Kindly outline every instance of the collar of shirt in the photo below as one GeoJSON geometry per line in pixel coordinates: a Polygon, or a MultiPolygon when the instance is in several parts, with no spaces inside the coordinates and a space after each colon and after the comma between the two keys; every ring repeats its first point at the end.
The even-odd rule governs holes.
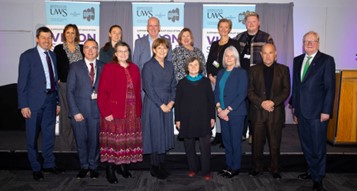
{"type": "Polygon", "coordinates": [[[96,68],[96,60],[90,61],[85,58],[84,60],[88,69],[89,72],[91,67],[90,64],[91,63],[93,63],[93,67],[96,68]]]}

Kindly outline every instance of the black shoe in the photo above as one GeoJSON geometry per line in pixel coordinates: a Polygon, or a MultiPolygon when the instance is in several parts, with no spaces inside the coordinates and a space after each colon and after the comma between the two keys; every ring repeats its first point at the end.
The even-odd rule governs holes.
{"type": "Polygon", "coordinates": [[[118,173],[122,174],[123,177],[126,178],[132,177],[132,174],[128,171],[127,166],[126,164],[122,164],[118,166],[117,171],[118,173]]]}
{"type": "Polygon", "coordinates": [[[222,175],[223,177],[228,178],[229,178],[229,179],[234,177],[235,176],[239,175],[239,170],[234,170],[236,171],[229,170],[231,171],[228,171],[222,175]]]}
{"type": "Polygon", "coordinates": [[[44,179],[44,176],[42,172],[40,171],[35,171],[34,170],[33,175],[34,180],[39,181],[40,181],[44,179]]]}
{"type": "Polygon", "coordinates": [[[81,169],[77,175],[76,178],[79,179],[86,177],[87,174],[89,170],[87,169],[81,169]]]}
{"type": "Polygon", "coordinates": [[[168,177],[166,176],[164,174],[163,175],[158,166],[152,165],[150,171],[151,176],[155,177],[159,179],[165,179],[168,177]]]}
{"type": "Polygon", "coordinates": [[[315,191],[319,191],[323,190],[322,181],[317,181],[319,182],[314,181],[313,184],[313,190],[315,191]]]}
{"type": "Polygon", "coordinates": [[[298,176],[297,178],[301,180],[311,179],[311,175],[307,172],[306,172],[304,173],[303,173],[299,175],[298,176]]]}
{"type": "Polygon", "coordinates": [[[118,180],[115,174],[114,166],[112,164],[108,164],[106,168],[106,177],[109,183],[112,184],[117,184],[118,182],[118,180]]]}
{"type": "Polygon", "coordinates": [[[99,177],[99,173],[95,170],[91,169],[89,170],[90,174],[90,178],[93,179],[97,179],[99,177]]]}
{"type": "Polygon", "coordinates": [[[214,139],[211,143],[213,145],[217,145],[222,144],[222,134],[220,133],[216,133],[216,135],[214,139]]]}
{"type": "Polygon", "coordinates": [[[264,174],[262,173],[264,172],[253,170],[248,173],[250,175],[248,176],[254,177],[264,174]]]}
{"type": "Polygon", "coordinates": [[[171,175],[166,169],[162,163],[160,164],[159,165],[159,169],[162,174],[167,177],[171,175]]]}
{"type": "Polygon", "coordinates": [[[280,174],[281,173],[276,172],[278,173],[272,173],[272,177],[276,180],[280,180],[282,178],[280,174]]]}
{"type": "Polygon", "coordinates": [[[228,171],[231,171],[227,168],[225,168],[217,172],[217,174],[222,176],[224,174],[228,171]]]}
{"type": "Polygon", "coordinates": [[[42,168],[43,172],[47,173],[58,174],[63,174],[64,172],[64,170],[56,167],[51,167],[53,168],[44,168],[43,169],[42,168]]]}

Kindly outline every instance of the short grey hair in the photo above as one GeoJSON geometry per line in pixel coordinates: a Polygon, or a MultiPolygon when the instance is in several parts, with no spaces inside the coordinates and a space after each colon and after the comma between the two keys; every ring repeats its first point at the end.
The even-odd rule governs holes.
{"type": "Polygon", "coordinates": [[[235,67],[238,68],[240,67],[240,61],[239,54],[237,50],[234,46],[230,45],[232,46],[227,47],[224,52],[223,57],[223,67],[226,68],[226,65],[224,59],[225,56],[227,51],[232,51],[235,58],[236,58],[236,62],[235,67]]]}

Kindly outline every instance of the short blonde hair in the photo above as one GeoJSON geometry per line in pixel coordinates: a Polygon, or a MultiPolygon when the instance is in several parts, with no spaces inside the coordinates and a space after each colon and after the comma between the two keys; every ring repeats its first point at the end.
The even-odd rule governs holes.
{"type": "Polygon", "coordinates": [[[248,17],[253,16],[257,17],[258,21],[259,19],[259,14],[253,11],[249,11],[245,13],[244,23],[245,22],[246,22],[248,17]]]}

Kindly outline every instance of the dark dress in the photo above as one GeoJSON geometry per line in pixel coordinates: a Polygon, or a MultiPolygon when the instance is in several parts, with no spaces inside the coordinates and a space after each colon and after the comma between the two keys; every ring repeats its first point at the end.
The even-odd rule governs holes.
{"type": "Polygon", "coordinates": [[[186,78],[181,79],[177,86],[176,96],[175,111],[175,121],[180,121],[180,125],[179,138],[189,138],[202,137],[211,134],[211,127],[210,120],[215,118],[215,112],[214,107],[215,107],[213,91],[212,92],[211,84],[209,78],[204,77],[197,81],[190,81],[186,78]]]}
{"type": "Polygon", "coordinates": [[[143,150],[144,154],[148,154],[156,152],[159,154],[165,153],[170,149],[174,148],[174,136],[173,115],[172,111],[167,113],[163,112],[160,107],[163,104],[167,104],[171,101],[175,100],[176,79],[175,77],[173,64],[169,61],[165,60],[164,67],[162,67],[155,58],[151,58],[146,64],[145,62],[142,72],[142,78],[143,88],[145,93],[143,105],[142,120],[143,142],[143,150]]]}

